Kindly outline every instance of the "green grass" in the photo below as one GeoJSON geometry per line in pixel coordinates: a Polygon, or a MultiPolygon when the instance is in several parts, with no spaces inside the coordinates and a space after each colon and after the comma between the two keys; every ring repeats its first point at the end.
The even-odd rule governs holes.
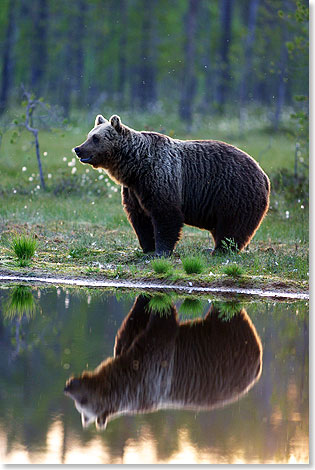
{"type": "Polygon", "coordinates": [[[240,277],[244,274],[242,267],[234,263],[229,265],[224,268],[224,273],[227,275],[235,278],[240,277]]]}
{"type": "Polygon", "coordinates": [[[200,274],[204,271],[205,267],[205,263],[203,258],[199,256],[190,256],[182,258],[182,264],[184,269],[187,274],[200,274]]]}
{"type": "Polygon", "coordinates": [[[37,243],[34,237],[25,235],[20,235],[14,236],[9,246],[16,256],[18,261],[19,266],[24,267],[29,265],[36,251],[37,243]]]}
{"type": "Polygon", "coordinates": [[[160,258],[158,259],[154,259],[151,261],[151,265],[154,271],[158,274],[165,274],[169,273],[172,269],[172,265],[171,265],[169,260],[164,258],[160,258]]]}

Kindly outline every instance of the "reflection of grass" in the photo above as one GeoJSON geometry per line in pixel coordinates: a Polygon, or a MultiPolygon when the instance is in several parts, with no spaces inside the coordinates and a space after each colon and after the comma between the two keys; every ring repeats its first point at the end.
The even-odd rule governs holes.
{"type": "Polygon", "coordinates": [[[33,317],[39,309],[39,307],[32,293],[32,289],[27,286],[16,286],[10,293],[9,297],[3,304],[3,311],[4,317],[10,320],[17,318],[21,319],[24,313],[28,319],[29,318],[33,317]]]}
{"type": "Polygon", "coordinates": [[[161,293],[161,294],[154,295],[150,300],[148,305],[148,309],[153,313],[158,313],[162,315],[166,315],[171,312],[170,311],[171,306],[172,307],[173,303],[173,299],[171,295],[161,293]]]}
{"type": "Polygon", "coordinates": [[[186,298],[179,308],[179,313],[185,316],[197,316],[202,314],[203,310],[203,303],[198,299],[194,299],[186,298]]]}
{"type": "Polygon", "coordinates": [[[34,237],[27,236],[22,234],[23,235],[18,235],[13,238],[10,244],[11,249],[15,254],[18,259],[18,264],[23,267],[28,266],[36,251],[37,243],[34,237]]]}
{"type": "Polygon", "coordinates": [[[218,317],[224,321],[227,321],[233,318],[234,315],[238,314],[243,307],[242,303],[238,301],[229,301],[225,302],[215,302],[214,305],[218,310],[219,312],[218,317]]]}
{"type": "Polygon", "coordinates": [[[205,267],[205,264],[203,258],[199,256],[190,256],[182,258],[182,262],[184,269],[187,274],[200,274],[204,271],[205,267]]]}

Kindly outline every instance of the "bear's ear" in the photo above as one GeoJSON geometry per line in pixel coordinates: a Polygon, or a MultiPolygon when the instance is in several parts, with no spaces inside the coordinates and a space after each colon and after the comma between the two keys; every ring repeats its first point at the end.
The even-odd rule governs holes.
{"type": "Polygon", "coordinates": [[[110,119],[110,123],[115,130],[119,133],[123,132],[122,131],[122,125],[120,117],[117,115],[113,115],[110,119]]]}
{"type": "Polygon", "coordinates": [[[107,122],[107,121],[103,116],[99,114],[99,115],[96,116],[95,123],[95,127],[99,125],[107,122]]]}

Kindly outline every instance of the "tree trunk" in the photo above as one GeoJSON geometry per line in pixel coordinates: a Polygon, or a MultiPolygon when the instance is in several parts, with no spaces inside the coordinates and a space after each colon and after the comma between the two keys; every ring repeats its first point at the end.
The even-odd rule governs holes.
{"type": "Polygon", "coordinates": [[[86,15],[88,4],[87,6],[86,0],[78,0],[74,4],[76,10],[74,20],[74,26],[72,32],[73,36],[72,40],[73,54],[73,88],[75,95],[74,100],[77,106],[82,106],[83,103],[85,103],[84,84],[83,85],[84,77],[84,45],[86,29],[86,15]]]}
{"type": "Polygon", "coordinates": [[[2,68],[1,86],[0,93],[0,116],[4,112],[7,105],[10,88],[12,81],[13,64],[12,57],[12,52],[14,40],[15,22],[14,23],[15,0],[10,0],[8,8],[8,20],[6,33],[5,40],[3,47],[2,68]]]}
{"type": "Polygon", "coordinates": [[[280,122],[281,114],[285,99],[286,84],[285,79],[287,73],[288,51],[286,43],[286,33],[285,33],[282,47],[281,51],[280,68],[278,76],[278,91],[276,97],[276,107],[273,122],[274,129],[277,130],[280,122]]]}
{"type": "Polygon", "coordinates": [[[210,113],[214,97],[214,86],[215,80],[213,64],[213,59],[211,45],[210,34],[212,26],[212,20],[211,11],[206,9],[203,3],[200,13],[201,20],[204,19],[204,26],[208,39],[205,46],[205,57],[203,62],[204,82],[204,98],[201,104],[200,108],[202,112],[208,114],[210,113]]]}
{"type": "Polygon", "coordinates": [[[156,78],[156,57],[157,35],[155,16],[155,12],[157,0],[151,0],[149,9],[147,0],[144,0],[142,8],[143,12],[142,33],[141,38],[140,55],[141,53],[140,62],[138,83],[139,99],[139,104],[142,109],[146,109],[156,102],[157,97],[156,78]]]}
{"type": "Polygon", "coordinates": [[[221,6],[220,16],[221,28],[221,37],[219,53],[219,80],[217,96],[219,111],[223,111],[224,106],[226,102],[229,90],[231,77],[230,74],[230,69],[229,52],[231,41],[231,33],[232,13],[234,0],[221,0],[220,4],[221,6]]]}
{"type": "Polygon", "coordinates": [[[186,40],[184,48],[185,58],[182,86],[179,110],[180,118],[184,120],[189,126],[192,121],[193,104],[196,92],[197,81],[195,71],[195,48],[196,50],[195,38],[197,23],[197,15],[200,2],[199,0],[189,0],[188,9],[185,16],[184,23],[185,30],[184,32],[186,40]]]}
{"type": "Polygon", "coordinates": [[[31,67],[31,89],[38,96],[40,96],[44,88],[44,76],[47,64],[47,42],[48,10],[48,5],[47,0],[38,0],[35,5],[34,11],[33,22],[34,28],[33,33],[31,67]]]}
{"type": "Polygon", "coordinates": [[[126,52],[127,46],[127,25],[128,27],[127,18],[127,9],[126,0],[120,0],[120,9],[119,7],[120,15],[120,35],[119,39],[118,62],[118,74],[119,96],[119,100],[120,106],[125,106],[125,92],[126,88],[127,68],[126,52]]]}
{"type": "Polygon", "coordinates": [[[244,119],[244,107],[248,100],[249,78],[251,70],[253,53],[253,48],[255,37],[256,23],[257,13],[259,5],[259,0],[251,0],[249,7],[248,22],[248,31],[245,43],[244,54],[245,60],[242,79],[241,78],[240,93],[240,97],[239,108],[240,112],[239,116],[240,122],[240,133],[243,129],[244,119]]]}

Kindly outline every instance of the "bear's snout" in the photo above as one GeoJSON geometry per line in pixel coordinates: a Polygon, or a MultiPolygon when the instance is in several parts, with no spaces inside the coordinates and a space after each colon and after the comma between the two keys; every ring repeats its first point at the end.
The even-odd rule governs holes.
{"type": "Polygon", "coordinates": [[[76,156],[80,156],[80,151],[81,151],[80,147],[76,147],[72,150],[78,155],[76,156]]]}

